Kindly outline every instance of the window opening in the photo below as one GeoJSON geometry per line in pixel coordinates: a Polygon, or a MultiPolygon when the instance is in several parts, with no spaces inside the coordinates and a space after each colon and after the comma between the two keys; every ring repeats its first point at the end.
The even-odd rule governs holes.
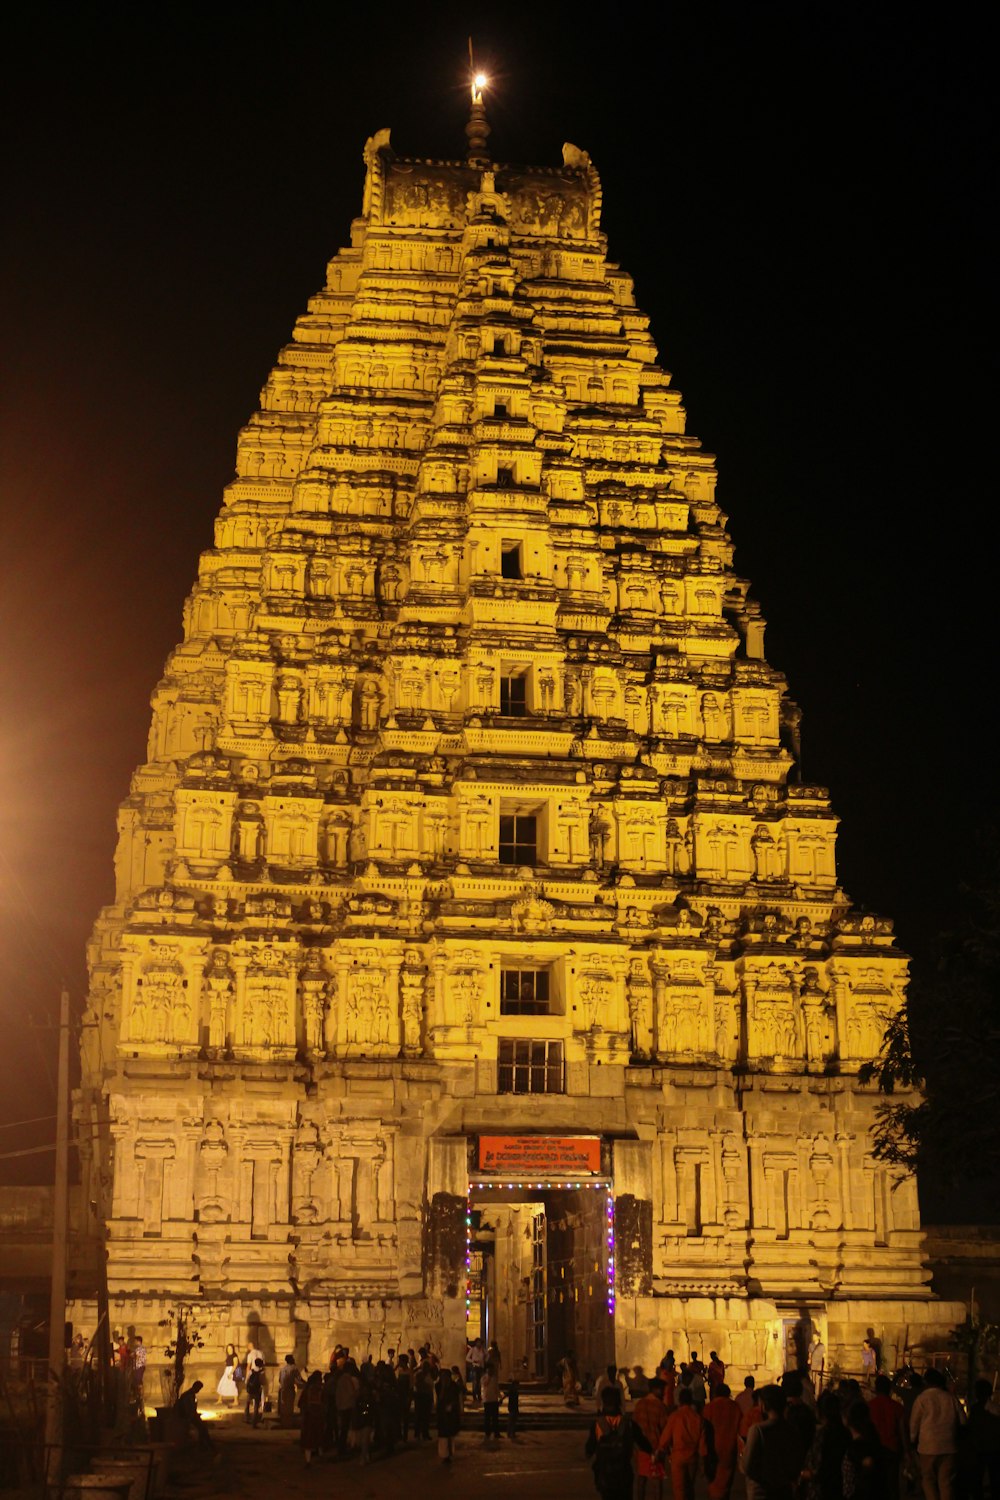
{"type": "Polygon", "coordinates": [[[501,1000],[500,1009],[502,1015],[519,1015],[548,1014],[550,995],[548,969],[501,969],[501,1000]]]}
{"type": "Polygon", "coordinates": [[[508,414],[508,408],[505,402],[496,401],[494,405],[494,416],[500,418],[506,418],[508,414]]]}
{"type": "Polygon", "coordinates": [[[688,1184],[687,1211],[687,1220],[686,1231],[688,1236],[702,1236],[702,1163],[693,1163],[690,1167],[690,1176],[688,1184]]]}
{"type": "Polygon", "coordinates": [[[522,672],[500,676],[500,714],[510,716],[523,716],[527,714],[526,691],[526,674],[522,672]]]}
{"type": "MultiPolygon", "coordinates": [[[[521,543],[511,543],[501,542],[501,578],[519,580],[523,578],[521,550],[521,543]]],[[[498,484],[503,482],[499,477],[500,470],[498,476],[498,484]]]]}
{"type": "Polygon", "coordinates": [[[564,1093],[563,1072],[563,1051],[561,1042],[501,1039],[498,1045],[498,1092],[520,1094],[564,1093]]]}
{"type": "Polygon", "coordinates": [[[497,476],[497,486],[510,487],[514,485],[514,472],[512,468],[504,466],[498,467],[497,476]]]}
{"type": "Polygon", "coordinates": [[[513,814],[500,816],[499,859],[500,864],[518,866],[535,864],[537,860],[537,817],[533,814],[513,814]]]}

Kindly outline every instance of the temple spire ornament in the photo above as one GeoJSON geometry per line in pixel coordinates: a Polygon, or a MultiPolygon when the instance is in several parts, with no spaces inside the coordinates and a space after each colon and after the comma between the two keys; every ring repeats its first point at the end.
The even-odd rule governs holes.
{"type": "Polygon", "coordinates": [[[735,567],[713,459],[686,430],[686,410],[603,230],[601,179],[587,151],[567,141],[559,166],[490,163],[482,77],[473,72],[467,161],[398,156],[383,128],[365,142],[362,213],[291,334],[238,441],[235,470],[183,612],[183,635],[154,690],[147,752],[119,813],[115,895],[94,926],[78,1111],[91,1140],[82,1195],[104,1218],[113,1324],[151,1327],[180,1298],[197,1301],[210,1366],[258,1320],[274,1343],[316,1365],[331,1349],[430,1344],[454,1364],[486,1318],[510,1365],[543,1380],[569,1347],[584,1368],[656,1363],[664,1347],[705,1347],[763,1380],[818,1329],[833,1360],[850,1369],[872,1325],[894,1361],[965,1315],[929,1295],[914,1183],[873,1158],[869,1133],[880,1099],[858,1076],[905,998],[908,968],[887,920],[854,910],[837,877],[837,819],[826,788],[798,780],[798,712],[782,672],[765,658],[763,614],[735,567]]]}
{"type": "Polygon", "coordinates": [[[469,43],[471,105],[469,118],[465,128],[467,140],[467,159],[470,165],[481,167],[488,167],[490,163],[487,147],[487,143],[491,128],[486,118],[483,94],[489,81],[485,74],[475,68],[471,37],[469,43]]]}

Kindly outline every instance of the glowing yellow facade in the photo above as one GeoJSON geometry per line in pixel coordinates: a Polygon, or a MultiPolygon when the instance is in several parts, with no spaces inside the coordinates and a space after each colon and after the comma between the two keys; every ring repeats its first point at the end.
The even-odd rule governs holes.
{"type": "Polygon", "coordinates": [[[181,1294],[198,1300],[210,1355],[259,1316],[278,1350],[434,1342],[455,1360],[465,1328],[465,1200],[481,1134],[598,1135],[617,1211],[615,1346],[621,1362],[651,1364],[665,1346],[710,1345],[743,1369],[780,1368],[787,1329],[805,1310],[847,1366],[871,1325],[892,1349],[941,1320],[927,1289],[914,1183],[894,1184],[867,1148],[875,1100],[855,1079],[903,997],[907,970],[886,921],[854,914],[836,881],[836,825],[825,790],[795,779],[797,711],[763,652],[764,621],[734,568],[712,460],[685,431],[685,414],[624,273],[606,254],[599,178],[586,153],[567,144],[560,169],[494,166],[476,137],[466,163],[398,159],[384,130],[367,143],[363,212],[281,354],[239,443],[237,469],[184,614],[184,635],[155,691],[148,755],[120,812],[116,897],[94,930],[80,1112],[112,1117],[92,1166],[103,1164],[113,1320],[145,1326],[181,1294]]]}

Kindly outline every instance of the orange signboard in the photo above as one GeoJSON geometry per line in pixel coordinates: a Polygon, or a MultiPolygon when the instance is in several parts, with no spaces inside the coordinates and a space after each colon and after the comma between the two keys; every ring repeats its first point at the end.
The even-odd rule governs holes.
{"type": "Polygon", "coordinates": [[[599,1137],[578,1136],[562,1137],[536,1136],[479,1136],[479,1170],[503,1175],[536,1177],[558,1175],[599,1174],[601,1169],[601,1143],[599,1137]]]}

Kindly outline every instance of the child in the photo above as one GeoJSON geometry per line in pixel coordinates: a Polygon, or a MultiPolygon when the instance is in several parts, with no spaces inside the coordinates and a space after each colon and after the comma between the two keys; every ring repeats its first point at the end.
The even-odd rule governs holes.
{"type": "Polygon", "coordinates": [[[507,1435],[510,1440],[516,1439],[519,1414],[519,1381],[515,1378],[510,1381],[506,1391],[507,1409],[507,1435]]]}

